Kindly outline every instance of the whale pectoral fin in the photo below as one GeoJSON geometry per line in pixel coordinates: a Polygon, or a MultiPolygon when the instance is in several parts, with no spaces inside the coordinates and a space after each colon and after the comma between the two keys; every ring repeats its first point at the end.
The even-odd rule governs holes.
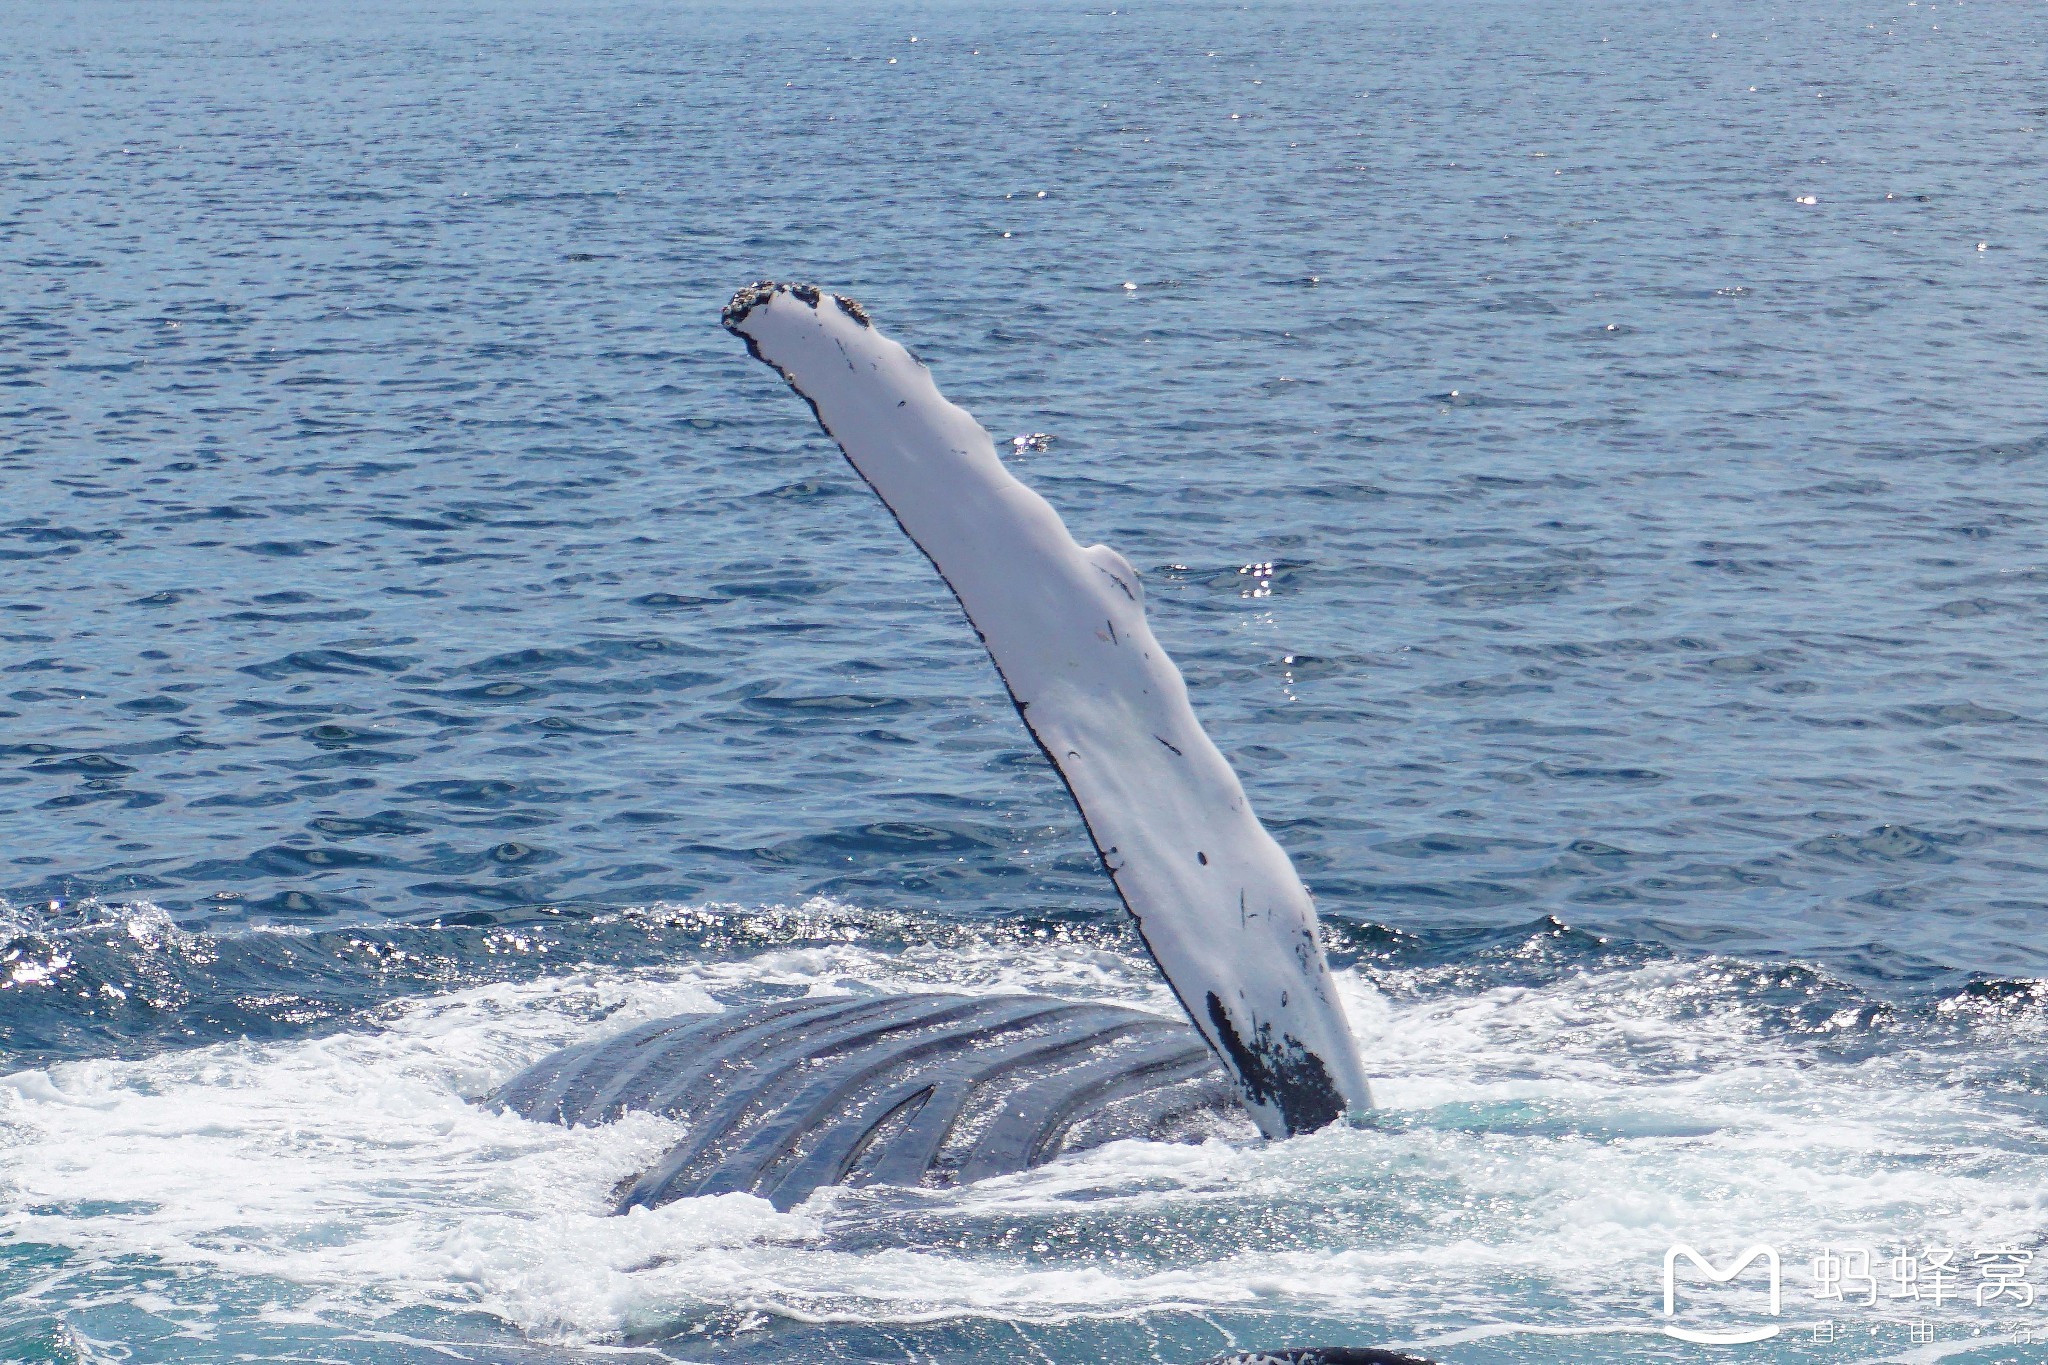
{"type": "Polygon", "coordinates": [[[1052,507],[1004,468],[985,429],[940,394],[922,362],[878,331],[858,305],[812,287],[761,284],[739,292],[724,312],[725,324],[809,403],[822,426],[951,588],[978,633],[1026,725],[1068,788],[1104,864],[1154,958],[1261,1129],[1271,1137],[1307,1131],[1370,1107],[1370,1093],[1320,945],[1312,902],[1287,856],[1254,816],[1239,780],[1193,714],[1182,677],[1148,626],[1138,574],[1115,550],[1078,545],[1052,507]]]}

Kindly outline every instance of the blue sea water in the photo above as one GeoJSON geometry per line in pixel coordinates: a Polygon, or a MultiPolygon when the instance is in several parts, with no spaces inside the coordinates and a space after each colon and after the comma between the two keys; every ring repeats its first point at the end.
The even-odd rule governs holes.
{"type": "Polygon", "coordinates": [[[1457,1363],[1732,1359],[1658,1335],[1666,1247],[1784,1249],[1786,1330],[1742,1359],[2048,1361],[2048,1304],[1973,1303],[1977,1254],[2047,1251],[2048,661],[2048,8],[2018,0],[1780,4],[732,4],[84,2],[0,10],[0,1357],[60,1361],[1190,1361],[1230,1345],[1402,1342],[1457,1363]],[[1377,1127],[1260,1149],[1130,1147],[945,1196],[839,1192],[788,1215],[736,1195],[610,1220],[606,1193],[673,1135],[651,1117],[570,1134],[466,1103],[552,1046],[678,1010],[835,989],[1042,990],[1170,1008],[1066,804],[942,586],[781,385],[716,325],[732,289],[760,277],[815,279],[852,295],[917,351],[1077,531],[1130,557],[1205,719],[1317,895],[1383,1113],[1377,1127]],[[1817,1299],[1814,1256],[1860,1246],[1889,1261],[1946,1247],[1964,1269],[1948,1301],[1817,1299]]]}

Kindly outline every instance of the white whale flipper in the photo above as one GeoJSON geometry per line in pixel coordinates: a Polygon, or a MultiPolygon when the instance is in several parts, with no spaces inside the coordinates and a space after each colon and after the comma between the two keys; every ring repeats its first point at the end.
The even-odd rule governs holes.
{"type": "Polygon", "coordinates": [[[951,587],[989,652],[1020,714],[1064,781],[1141,936],[1195,1025],[1231,1075],[1246,1109],[1268,1137],[1310,1131],[1370,1108],[1368,1087],[1325,960],[1312,903],[1288,857],[1255,817],[1238,779],[1193,714],[1182,677],[1146,624],[1138,575],[1115,550],[1077,545],[1053,508],[1004,468],[985,429],[940,394],[922,362],[875,329],[857,305],[813,287],[764,284],[742,290],[724,312],[725,324],[811,404],[822,426],[951,587]]]}

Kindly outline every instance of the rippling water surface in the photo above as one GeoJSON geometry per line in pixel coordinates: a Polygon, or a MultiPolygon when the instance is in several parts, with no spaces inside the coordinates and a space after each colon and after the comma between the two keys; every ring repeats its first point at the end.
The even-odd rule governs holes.
{"type": "Polygon", "coordinates": [[[1666,1246],[1784,1248],[1787,1331],[1753,1360],[2048,1360],[2048,1181],[2047,637],[2048,10],[2030,3],[1005,5],[87,4],[0,17],[0,1356],[38,1360],[1189,1361],[1233,1343],[1408,1342],[1457,1363],[1719,1359],[1655,1335],[1666,1246]],[[1078,533],[1127,554],[1210,725],[1317,894],[1383,1111],[1378,1127],[1253,1150],[1132,1146],[942,1197],[840,1192],[786,1215],[739,1195],[611,1220],[605,1193],[669,1140],[658,1119],[564,1133],[464,1102],[550,1047],[661,1014],[810,991],[1035,989],[1169,1007],[1065,803],[944,590],[783,389],[715,325],[733,287],[758,277],[815,278],[858,296],[992,431],[1078,533]],[[1818,1302],[1804,1265],[1845,1245],[2041,1250],[2043,1306],[1818,1302]]]}

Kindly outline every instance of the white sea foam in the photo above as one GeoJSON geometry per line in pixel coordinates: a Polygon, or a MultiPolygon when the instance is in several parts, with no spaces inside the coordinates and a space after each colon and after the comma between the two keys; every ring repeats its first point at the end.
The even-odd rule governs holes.
{"type": "Polygon", "coordinates": [[[1087,1316],[1238,1311],[1409,1325],[1411,1335],[1470,1332],[1490,1324],[1651,1324],[1660,1255],[1676,1239],[1714,1248],[1768,1239],[1785,1249],[1790,1287],[1797,1258],[1827,1244],[1992,1246],[2038,1237],[2048,1161],[2025,1119],[1982,1090],[1944,1083],[1945,1059],[1921,1052],[1835,1063],[1773,1033],[1732,994],[1702,1013],[1715,965],[1659,963],[1457,995],[1378,990],[1354,972],[1339,975],[1385,1107],[1384,1124],[1251,1148],[1125,1144],[965,1190],[918,1195],[833,1190],[787,1215],[740,1194],[608,1217],[613,1189],[677,1137],[677,1125],[647,1115],[573,1132],[485,1111],[471,1097],[555,1046],[667,1014],[712,1008],[738,988],[1042,990],[1172,1008],[1146,963],[1098,949],[1057,942],[878,951],[855,943],[773,950],[753,958],[659,971],[588,970],[399,1003],[374,1027],[300,1041],[226,1044],[142,1060],[77,1062],[0,1078],[0,1238],[67,1249],[73,1273],[136,1257],[184,1274],[138,1281],[160,1315],[205,1326],[226,1283],[258,1296],[244,1311],[363,1324],[411,1309],[492,1313],[536,1341],[595,1343],[766,1311],[805,1320],[907,1324],[967,1316],[1054,1323],[1087,1316]]]}

